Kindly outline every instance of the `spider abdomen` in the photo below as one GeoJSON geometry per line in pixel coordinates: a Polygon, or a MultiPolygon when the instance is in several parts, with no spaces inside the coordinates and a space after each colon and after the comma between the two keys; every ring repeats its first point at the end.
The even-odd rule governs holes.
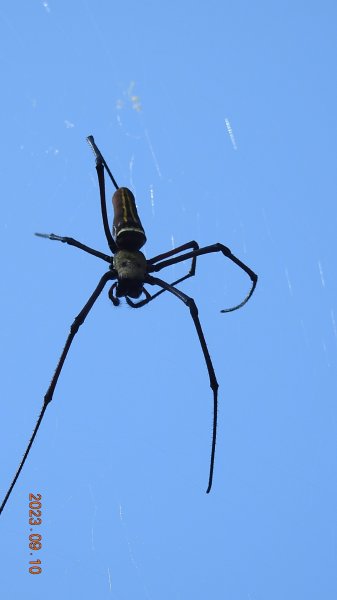
{"type": "Polygon", "coordinates": [[[122,187],[115,192],[112,199],[114,212],[113,229],[113,237],[119,249],[138,250],[145,244],[146,240],[145,232],[142,226],[137,210],[134,196],[128,188],[122,187]]]}

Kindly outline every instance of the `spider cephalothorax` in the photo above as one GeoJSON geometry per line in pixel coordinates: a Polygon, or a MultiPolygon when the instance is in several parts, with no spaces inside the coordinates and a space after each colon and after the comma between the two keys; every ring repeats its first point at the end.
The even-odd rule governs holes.
{"type": "Polygon", "coordinates": [[[119,297],[128,296],[132,298],[137,298],[141,295],[143,287],[145,276],[147,272],[147,262],[143,253],[138,250],[133,251],[125,250],[118,250],[113,258],[113,267],[116,271],[118,280],[116,288],[116,296],[119,297]]]}

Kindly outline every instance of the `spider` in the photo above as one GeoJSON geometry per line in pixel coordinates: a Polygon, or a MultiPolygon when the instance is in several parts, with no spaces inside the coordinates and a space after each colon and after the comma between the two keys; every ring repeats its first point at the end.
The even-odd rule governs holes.
{"type": "Polygon", "coordinates": [[[105,234],[112,256],[96,250],[70,237],[64,237],[53,234],[35,233],[40,237],[62,242],[80,249],[99,258],[109,264],[108,270],[101,278],[95,289],[82,309],[74,319],[50,384],[44,397],[43,405],[34,430],[14,478],[0,508],[0,515],[3,510],[25,463],[43,418],[48,405],[52,400],[58,380],[71,345],[78,331],[107,283],[114,281],[107,294],[115,307],[120,304],[120,298],[124,297],[128,305],[133,308],[140,308],[152,301],[166,290],[184,303],[189,309],[202,350],[208,373],[210,386],[213,394],[213,418],[212,441],[208,485],[206,493],[210,492],[212,486],[214,466],[217,426],[218,396],[218,383],[198,315],[198,309],[193,299],[175,286],[195,274],[197,257],[208,253],[220,252],[236,264],[250,277],[252,284],[249,292],[242,302],[230,308],[222,309],[222,313],[234,311],[245,305],[254,292],[257,282],[257,275],[231,252],[229,248],[219,243],[200,248],[196,241],[191,241],[176,248],[147,260],[140,249],[146,243],[146,236],[138,214],[134,197],[131,191],[125,187],[119,188],[108,166],[94,140],[93,136],[88,136],[87,140],[93,151],[96,159],[96,166],[100,195],[102,220],[105,234]],[[151,273],[157,273],[167,267],[191,259],[190,269],[188,273],[170,284],[151,273]],[[116,190],[112,198],[114,214],[112,233],[109,227],[106,202],[104,169],[106,170],[116,190]],[[151,295],[143,284],[160,287],[159,291],[151,295]],[[143,293],[144,299],[135,302],[143,293]]]}

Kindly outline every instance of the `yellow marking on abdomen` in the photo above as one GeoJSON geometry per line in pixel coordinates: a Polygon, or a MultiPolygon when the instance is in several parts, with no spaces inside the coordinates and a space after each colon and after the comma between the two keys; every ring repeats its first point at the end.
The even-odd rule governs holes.
{"type": "Polygon", "coordinates": [[[127,210],[126,203],[127,199],[128,199],[124,189],[121,190],[122,194],[122,202],[123,216],[123,220],[125,224],[127,221],[127,210]]]}
{"type": "Polygon", "coordinates": [[[123,219],[126,224],[127,220],[127,216],[128,210],[134,223],[138,224],[139,219],[138,221],[137,215],[134,211],[134,209],[131,196],[129,196],[127,191],[126,190],[122,190],[122,195],[123,215],[123,219]]]}

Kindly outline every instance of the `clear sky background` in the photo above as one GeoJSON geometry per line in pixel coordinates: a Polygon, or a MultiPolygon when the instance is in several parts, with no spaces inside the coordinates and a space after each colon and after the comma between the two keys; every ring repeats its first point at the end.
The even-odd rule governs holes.
{"type": "MultiPolygon", "coordinates": [[[[241,300],[249,288],[249,278],[220,254],[200,258],[195,276],[180,287],[195,299],[220,386],[218,438],[213,491],[206,496],[212,425],[212,397],[203,358],[188,310],[169,293],[137,312],[124,305],[115,309],[104,291],[75,341],[27,463],[0,519],[2,599],[87,598],[130,600],[337,600],[336,372],[337,356],[336,253],[336,171],[337,145],[336,50],[337,9],[335,1],[208,1],[176,0],[172,2],[92,0],[18,1],[1,7],[1,276],[0,485],[3,498],[28,442],[71,323],[105,271],[105,263],[74,248],[33,236],[36,231],[72,236],[106,253],[108,249],[101,221],[94,158],[84,138],[93,134],[119,184],[133,188],[148,241],[145,250],[147,258],[196,238],[201,246],[221,241],[260,275],[254,298],[241,310],[227,315],[219,310],[241,300]],[[28,493],[42,494],[42,549],[29,555],[28,493]],[[40,558],[43,572],[35,576],[28,573],[29,560],[40,558]]],[[[161,275],[171,282],[182,270],[178,267],[161,275]]],[[[107,180],[108,198],[114,189],[107,180]]]]}

